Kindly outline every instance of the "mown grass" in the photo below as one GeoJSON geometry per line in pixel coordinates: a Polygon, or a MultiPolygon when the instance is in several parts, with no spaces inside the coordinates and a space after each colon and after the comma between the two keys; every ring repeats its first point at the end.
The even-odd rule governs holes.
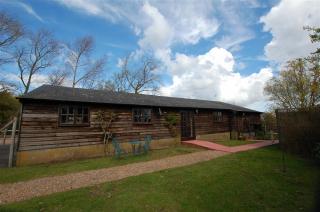
{"type": "Polygon", "coordinates": [[[237,146],[241,145],[250,144],[256,143],[256,141],[244,140],[225,140],[223,141],[214,141],[214,143],[220,144],[226,146],[237,146]]]}
{"type": "Polygon", "coordinates": [[[319,181],[320,169],[314,162],[290,155],[286,156],[287,171],[282,173],[281,154],[276,145],[271,147],[228,155],[220,158],[190,166],[162,171],[129,178],[92,187],[79,189],[38,198],[18,203],[0,206],[0,211],[316,211],[316,197],[319,181]]]}
{"type": "Polygon", "coordinates": [[[145,155],[130,156],[124,157],[117,159],[113,157],[105,157],[83,160],[76,160],[67,162],[50,164],[44,165],[38,165],[22,167],[6,168],[0,168],[0,183],[8,183],[28,180],[41,177],[60,175],[75,172],[105,168],[127,164],[137,162],[152,160],[176,155],[189,153],[197,151],[200,151],[200,149],[189,147],[180,146],[164,149],[151,151],[145,155]]]}

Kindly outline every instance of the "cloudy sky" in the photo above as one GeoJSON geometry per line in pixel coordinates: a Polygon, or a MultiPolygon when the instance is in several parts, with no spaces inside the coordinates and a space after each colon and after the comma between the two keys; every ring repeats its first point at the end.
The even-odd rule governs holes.
{"type": "MultiPolygon", "coordinates": [[[[189,0],[125,0],[121,1],[89,0],[0,0],[0,8],[12,15],[22,22],[27,28],[34,30],[45,28],[54,32],[55,37],[63,42],[70,42],[81,36],[90,35],[95,38],[95,55],[108,55],[108,63],[106,69],[106,76],[110,76],[114,72],[119,71],[118,64],[120,59],[129,54],[139,55],[145,52],[153,54],[161,63],[162,69],[158,71],[164,81],[160,91],[162,95],[224,101],[263,111],[267,108],[267,99],[263,92],[264,83],[277,73],[281,64],[290,59],[305,56],[316,48],[309,41],[308,33],[302,29],[304,25],[320,26],[320,4],[318,0],[189,0]]],[[[46,81],[46,73],[39,74],[33,87],[46,81]]],[[[15,67],[6,70],[3,75],[11,76],[15,75],[15,67]]]]}

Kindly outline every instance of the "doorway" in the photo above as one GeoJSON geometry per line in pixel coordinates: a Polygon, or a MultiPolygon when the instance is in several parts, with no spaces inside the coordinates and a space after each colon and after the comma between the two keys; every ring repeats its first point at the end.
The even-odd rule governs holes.
{"type": "Polygon", "coordinates": [[[181,139],[182,141],[187,140],[191,140],[195,138],[194,121],[193,111],[182,111],[180,112],[181,116],[181,139]]]}

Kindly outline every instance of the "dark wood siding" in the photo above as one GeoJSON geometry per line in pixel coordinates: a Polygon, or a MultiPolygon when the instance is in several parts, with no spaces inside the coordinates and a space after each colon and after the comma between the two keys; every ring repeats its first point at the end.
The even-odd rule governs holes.
{"type": "Polygon", "coordinates": [[[232,128],[234,131],[243,132],[248,132],[251,130],[253,130],[253,125],[260,125],[261,123],[261,118],[259,113],[245,113],[239,112],[235,114],[231,117],[232,128]]]}
{"type": "MultiPolygon", "coordinates": [[[[152,108],[152,117],[151,124],[135,124],[132,120],[132,106],[116,106],[88,105],[90,113],[90,126],[59,126],[59,103],[49,102],[48,103],[24,102],[23,107],[19,145],[18,150],[32,150],[89,145],[98,144],[102,144],[103,136],[97,120],[97,113],[99,110],[112,111],[116,113],[118,118],[112,125],[112,131],[114,135],[121,142],[126,142],[133,139],[143,139],[145,135],[151,135],[153,139],[157,139],[172,138],[172,134],[166,125],[165,114],[175,114],[178,118],[177,132],[180,136],[180,109],[174,109],[162,108],[162,115],[159,115],[158,108],[152,108]]],[[[198,113],[194,112],[195,131],[196,135],[210,134],[222,132],[229,132],[231,126],[235,130],[239,129],[243,129],[243,118],[242,114],[237,114],[237,119],[233,119],[233,113],[229,111],[222,111],[223,117],[221,122],[214,121],[213,114],[213,110],[198,110],[198,113]]],[[[245,116],[249,119],[251,124],[260,124],[260,114],[250,113],[245,116]]]]}
{"type": "Polygon", "coordinates": [[[199,110],[198,114],[195,114],[194,118],[195,122],[195,130],[197,135],[210,134],[229,131],[229,120],[230,112],[223,111],[222,114],[222,120],[223,121],[219,122],[214,121],[213,115],[213,111],[209,110],[199,110]]]}
{"type": "MultiPolygon", "coordinates": [[[[166,126],[164,116],[159,116],[155,108],[152,113],[152,124],[136,124],[132,122],[132,107],[126,107],[94,106],[89,106],[90,110],[90,126],[59,126],[58,121],[58,114],[59,104],[47,103],[24,103],[21,127],[19,150],[31,150],[64,147],[88,145],[95,144],[101,144],[103,140],[102,132],[96,119],[98,110],[114,111],[117,115],[118,119],[112,124],[112,131],[121,143],[134,139],[142,139],[146,135],[151,135],[153,139],[171,138],[171,134],[166,126]]],[[[178,111],[168,110],[168,112],[173,112],[179,115],[178,111]]]]}

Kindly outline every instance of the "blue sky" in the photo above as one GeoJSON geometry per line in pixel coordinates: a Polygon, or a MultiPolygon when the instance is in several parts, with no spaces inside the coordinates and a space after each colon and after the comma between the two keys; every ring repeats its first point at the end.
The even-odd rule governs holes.
{"type": "MultiPolygon", "coordinates": [[[[114,1],[92,0],[0,0],[0,7],[23,23],[26,28],[33,31],[42,28],[51,30],[60,42],[69,43],[82,36],[91,35],[95,40],[94,58],[103,55],[108,55],[108,62],[106,68],[106,77],[119,70],[117,65],[119,60],[128,54],[139,55],[145,52],[153,54],[155,58],[159,60],[163,68],[158,72],[164,80],[160,90],[161,95],[217,100],[238,104],[260,110],[266,110],[268,103],[267,98],[263,92],[263,88],[267,80],[276,74],[280,66],[290,59],[308,54],[315,47],[309,43],[307,33],[302,30],[303,25],[315,25],[319,23],[319,16],[320,8],[316,0],[310,0],[308,4],[301,0],[271,0],[267,1],[249,0],[205,0],[201,1],[187,0],[114,1]]],[[[45,72],[42,76],[38,76],[39,80],[32,87],[38,86],[41,81],[45,81],[45,72]]],[[[10,74],[15,74],[14,65],[9,69],[10,74]]]]}

